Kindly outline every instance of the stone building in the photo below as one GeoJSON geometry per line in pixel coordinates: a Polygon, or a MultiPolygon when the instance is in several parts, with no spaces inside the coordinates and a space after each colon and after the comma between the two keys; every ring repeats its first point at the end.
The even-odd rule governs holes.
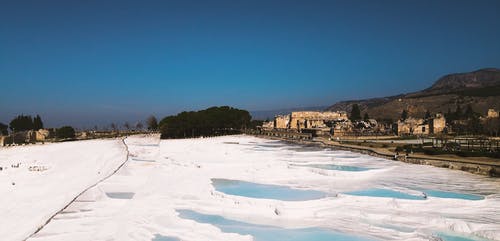
{"type": "Polygon", "coordinates": [[[50,130],[46,129],[40,129],[35,133],[36,137],[36,141],[46,141],[47,139],[52,138],[53,134],[50,130]]]}
{"type": "Polygon", "coordinates": [[[414,118],[410,117],[405,120],[399,120],[397,124],[397,135],[425,135],[429,134],[429,125],[425,123],[424,124],[424,119],[414,118]]]}
{"type": "Polygon", "coordinates": [[[325,122],[331,122],[335,121],[348,120],[347,113],[342,111],[334,112],[305,111],[300,111],[298,112],[292,112],[290,116],[290,129],[295,129],[299,130],[307,128],[325,128],[326,126],[325,122]]]}
{"type": "Polygon", "coordinates": [[[268,130],[269,130],[274,128],[274,121],[264,121],[262,125],[262,128],[268,130]]]}
{"type": "Polygon", "coordinates": [[[397,135],[423,135],[436,134],[443,133],[446,129],[446,118],[441,114],[439,113],[434,116],[428,119],[413,118],[411,117],[403,121],[399,120],[397,124],[397,135]]]}
{"type": "Polygon", "coordinates": [[[290,115],[279,115],[275,117],[274,126],[274,128],[279,129],[286,129],[290,128],[290,115]]]}
{"type": "Polygon", "coordinates": [[[331,132],[332,136],[337,137],[339,137],[347,135],[353,131],[353,126],[352,122],[348,119],[346,120],[336,121],[331,129],[331,132]]]}
{"type": "Polygon", "coordinates": [[[446,129],[446,121],[445,117],[441,113],[437,113],[436,115],[429,120],[429,126],[431,134],[438,134],[443,133],[446,129]]]}
{"type": "Polygon", "coordinates": [[[24,131],[12,133],[8,136],[1,136],[0,139],[0,146],[4,146],[12,144],[20,144],[35,143],[36,141],[36,135],[35,131],[31,130],[29,131],[24,131]]]}

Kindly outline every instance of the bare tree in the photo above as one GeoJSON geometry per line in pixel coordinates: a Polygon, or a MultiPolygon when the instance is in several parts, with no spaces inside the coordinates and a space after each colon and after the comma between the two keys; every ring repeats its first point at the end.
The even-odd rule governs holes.
{"type": "Polygon", "coordinates": [[[136,129],[139,130],[143,129],[143,125],[141,121],[138,121],[135,125],[136,129]]]}
{"type": "Polygon", "coordinates": [[[117,127],[115,123],[111,123],[110,126],[113,131],[116,131],[117,129],[117,127]]]}
{"type": "Polygon", "coordinates": [[[155,116],[152,115],[148,117],[146,121],[147,126],[148,130],[156,130],[158,126],[158,124],[157,120],[155,116]]]}
{"type": "Polygon", "coordinates": [[[127,122],[125,122],[123,126],[128,130],[130,130],[130,124],[127,122]]]}

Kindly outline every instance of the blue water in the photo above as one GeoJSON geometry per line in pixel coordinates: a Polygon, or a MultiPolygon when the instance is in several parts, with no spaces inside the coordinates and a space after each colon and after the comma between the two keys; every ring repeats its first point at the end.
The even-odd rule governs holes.
{"type": "Polygon", "coordinates": [[[219,179],[212,179],[212,183],[216,190],[227,194],[248,197],[254,198],[273,199],[281,200],[286,201],[300,201],[318,199],[326,197],[326,193],[318,191],[312,190],[302,190],[289,188],[284,186],[272,185],[260,184],[242,181],[235,180],[219,179]]]}
{"type": "Polygon", "coordinates": [[[484,199],[484,197],[479,195],[469,194],[460,193],[443,191],[435,190],[421,190],[424,192],[429,196],[443,198],[461,199],[470,200],[480,200],[484,199]]]}
{"type": "Polygon", "coordinates": [[[306,166],[317,168],[329,170],[347,171],[350,172],[357,172],[370,170],[372,168],[369,168],[353,166],[338,165],[332,164],[312,164],[306,166]]]}
{"type": "Polygon", "coordinates": [[[271,226],[259,225],[241,222],[228,219],[221,216],[213,215],[208,215],[188,210],[177,210],[181,218],[193,220],[200,223],[206,223],[211,224],[219,228],[224,232],[229,233],[237,233],[243,235],[251,235],[255,241],[325,241],[365,241],[374,240],[368,238],[330,231],[325,229],[317,228],[287,229],[271,226]]]}
{"type": "Polygon", "coordinates": [[[152,241],[180,241],[180,239],[174,237],[164,236],[163,236],[156,234],[154,238],[153,237],[152,241]]]}
{"type": "Polygon", "coordinates": [[[350,195],[362,196],[381,197],[385,197],[401,199],[418,200],[425,200],[424,196],[411,195],[411,194],[406,193],[392,190],[388,189],[369,189],[365,190],[348,192],[344,193],[350,195]]]}
{"type": "Polygon", "coordinates": [[[475,237],[468,237],[455,235],[451,235],[442,233],[439,233],[438,236],[439,237],[444,241],[483,241],[486,239],[483,239],[475,237]]]}

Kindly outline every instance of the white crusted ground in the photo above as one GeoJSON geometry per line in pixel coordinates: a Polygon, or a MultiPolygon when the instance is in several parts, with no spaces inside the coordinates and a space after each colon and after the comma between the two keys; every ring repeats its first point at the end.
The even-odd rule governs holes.
{"type": "MultiPolygon", "coordinates": [[[[31,240],[151,240],[155,234],[177,237],[189,241],[218,240],[251,240],[250,236],[222,232],[213,226],[179,218],[175,209],[191,209],[203,213],[220,215],[234,220],[292,228],[303,227],[324,227],[347,233],[358,234],[382,240],[430,240],[435,232],[450,232],[476,235],[500,241],[500,184],[498,180],[446,169],[395,162],[344,151],[309,151],[274,141],[245,136],[231,136],[214,138],[158,141],[158,137],[130,137],[126,141],[131,154],[127,163],[118,173],[88,191],[62,213],[58,215],[31,240]],[[216,191],[211,184],[211,178],[235,179],[266,184],[278,184],[296,188],[313,189],[328,192],[331,196],[323,199],[307,201],[285,201],[249,198],[227,195],[216,191]],[[341,192],[377,187],[382,187],[411,192],[405,188],[413,186],[429,189],[438,189],[489,194],[485,200],[476,201],[434,198],[430,197],[426,200],[407,200],[353,196],[342,194],[341,192]],[[363,172],[350,172],[332,171],[296,166],[311,163],[330,163],[370,167],[375,169],[363,172]],[[105,193],[134,193],[133,199],[121,199],[109,198],[105,193]],[[274,212],[279,209],[279,216],[274,212]]],[[[24,195],[1,203],[14,208],[17,200],[24,201],[24,195]]],[[[34,217],[45,206],[57,207],[56,203],[46,203],[30,212],[34,217]]],[[[39,191],[47,197],[55,196],[53,188],[39,191]]],[[[93,146],[81,147],[92,155],[98,152],[93,146]]],[[[15,223],[31,227],[35,223],[24,223],[25,218],[15,223]]],[[[2,224],[14,220],[2,217],[2,224]]],[[[78,180],[84,175],[71,174],[78,180]]],[[[42,186],[49,186],[40,178],[42,186]]],[[[6,187],[1,185],[3,195],[6,187]]],[[[65,157],[72,160],[72,154],[65,157]]],[[[74,166],[61,167],[70,169],[74,166]]],[[[57,185],[70,186],[66,183],[57,185]]],[[[9,210],[2,207],[5,213],[9,210]]]]}
{"type": "Polygon", "coordinates": [[[109,174],[125,161],[125,146],[120,139],[114,140],[99,140],[70,142],[54,144],[35,145],[0,148],[0,165],[3,169],[0,173],[0,240],[12,241],[25,239],[59,210],[67,204],[81,192],[109,174]]]}

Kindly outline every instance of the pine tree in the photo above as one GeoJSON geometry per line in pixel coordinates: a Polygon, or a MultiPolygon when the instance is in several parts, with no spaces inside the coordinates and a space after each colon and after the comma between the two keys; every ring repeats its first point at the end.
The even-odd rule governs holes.
{"type": "Polygon", "coordinates": [[[8,126],[2,123],[0,123],[0,135],[8,135],[8,126]]]}
{"type": "Polygon", "coordinates": [[[33,129],[36,130],[42,129],[44,128],[42,120],[40,116],[38,115],[34,118],[33,123],[33,129]]]}
{"type": "Polygon", "coordinates": [[[424,120],[425,119],[427,120],[431,118],[431,114],[429,110],[427,110],[425,114],[424,120]]]}
{"type": "Polygon", "coordinates": [[[403,109],[401,116],[401,120],[403,120],[403,121],[407,119],[408,117],[408,113],[406,109],[404,111],[403,109]]]}
{"type": "Polygon", "coordinates": [[[15,118],[9,123],[9,126],[12,131],[23,131],[32,130],[34,129],[33,120],[31,116],[28,116],[20,115],[15,118]]]}
{"type": "Polygon", "coordinates": [[[352,107],[350,117],[351,121],[354,121],[361,120],[361,114],[360,109],[358,105],[359,104],[353,104],[352,107]]]}
{"type": "Polygon", "coordinates": [[[459,120],[460,119],[462,118],[462,110],[460,105],[457,105],[457,107],[455,113],[455,118],[459,120]]]}
{"type": "Polygon", "coordinates": [[[370,119],[368,114],[366,111],[363,118],[366,122],[367,121],[370,119]]]}
{"type": "Polygon", "coordinates": [[[467,107],[465,112],[464,115],[465,118],[470,119],[474,117],[475,116],[475,112],[473,110],[471,105],[469,104],[467,107]]]}

